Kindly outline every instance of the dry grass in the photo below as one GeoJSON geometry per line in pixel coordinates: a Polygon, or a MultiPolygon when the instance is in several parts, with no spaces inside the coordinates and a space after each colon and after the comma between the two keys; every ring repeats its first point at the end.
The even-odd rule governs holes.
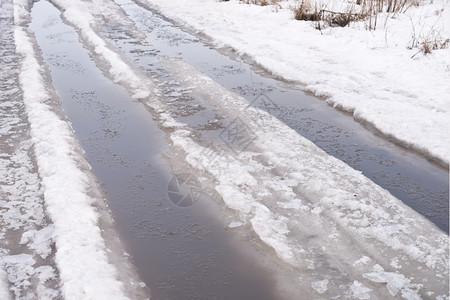
{"type": "Polygon", "coordinates": [[[450,39],[444,39],[446,40],[441,39],[437,39],[427,40],[426,39],[419,43],[421,47],[419,49],[426,54],[428,54],[432,52],[432,50],[444,49],[448,48],[450,41],[450,39]]]}
{"type": "Polygon", "coordinates": [[[414,48],[418,48],[422,52],[426,54],[430,54],[433,50],[445,49],[449,47],[450,43],[450,38],[443,38],[436,30],[432,30],[425,35],[422,35],[418,37],[413,36],[412,43],[410,49],[414,48]]]}
{"type": "Polygon", "coordinates": [[[346,26],[350,24],[350,22],[360,20],[364,18],[361,14],[353,12],[353,10],[349,10],[346,12],[337,12],[330,10],[329,11],[325,5],[314,4],[314,7],[310,4],[309,0],[302,0],[299,6],[293,9],[295,19],[299,20],[310,21],[315,21],[317,25],[316,26],[319,30],[321,27],[321,22],[323,22],[330,26],[338,26],[342,27],[346,26]]]}
{"type": "Polygon", "coordinates": [[[343,27],[348,25],[352,22],[366,20],[367,22],[367,29],[371,30],[376,29],[378,20],[378,14],[383,12],[396,14],[404,12],[413,5],[418,5],[420,0],[357,0],[354,5],[349,5],[345,11],[335,11],[328,9],[327,5],[320,2],[315,2],[313,6],[309,0],[299,0],[297,6],[293,8],[295,18],[298,20],[312,21],[316,21],[319,29],[324,25],[335,26],[339,26],[343,27]]]}
{"type": "MultiPolygon", "coordinates": [[[[411,6],[419,6],[423,0],[357,0],[352,4],[347,5],[344,10],[334,11],[328,7],[329,0],[297,0],[297,4],[292,9],[296,20],[310,21],[314,23],[316,28],[320,30],[327,26],[335,27],[337,26],[342,27],[349,26],[352,22],[363,21],[367,30],[374,30],[379,26],[378,18],[380,13],[384,13],[386,18],[390,17],[394,18],[397,15],[406,12],[411,6]]],[[[416,36],[416,32],[413,33],[413,39],[411,48],[417,48],[422,52],[426,54],[430,53],[434,50],[448,48],[450,44],[450,40],[441,37],[438,32],[432,29],[428,34],[416,36]]],[[[254,4],[262,6],[273,5],[281,9],[280,2],[284,0],[240,0],[241,3],[248,4],[254,4]]],[[[230,1],[228,0],[219,0],[222,1],[230,1]]]]}
{"type": "Polygon", "coordinates": [[[274,5],[278,4],[278,0],[241,0],[242,3],[249,4],[254,4],[262,6],[273,5],[274,5]]]}
{"type": "Polygon", "coordinates": [[[333,11],[328,9],[326,5],[322,4],[317,4],[311,5],[310,0],[302,0],[298,6],[293,8],[294,14],[295,19],[299,20],[310,21],[316,21],[316,28],[321,29],[322,24],[326,24],[330,26],[338,26],[342,27],[346,26],[350,24],[350,22],[357,21],[364,19],[366,16],[356,12],[351,8],[344,12],[333,11]]]}
{"type": "Polygon", "coordinates": [[[441,30],[439,24],[443,24],[442,15],[444,9],[442,9],[435,12],[435,13],[438,18],[432,26],[428,28],[424,25],[420,26],[420,21],[419,24],[414,24],[418,21],[414,22],[411,17],[411,23],[413,31],[412,34],[412,39],[410,47],[407,48],[411,49],[416,48],[420,50],[419,52],[413,55],[413,57],[421,52],[428,54],[435,50],[444,49],[448,48],[450,44],[450,38],[441,36],[441,30]]]}

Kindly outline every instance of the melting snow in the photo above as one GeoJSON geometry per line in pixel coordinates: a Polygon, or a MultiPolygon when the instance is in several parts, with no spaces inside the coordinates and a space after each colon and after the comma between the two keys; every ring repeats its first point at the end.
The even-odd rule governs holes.
{"type": "MultiPolygon", "coordinates": [[[[206,146],[195,139],[191,129],[173,118],[159,98],[157,84],[136,70],[113,51],[95,30],[96,14],[115,14],[117,9],[100,1],[83,2],[53,1],[64,9],[64,16],[79,32],[84,42],[107,67],[105,73],[116,82],[124,85],[135,98],[152,98],[146,103],[157,112],[166,112],[158,116],[163,128],[171,128],[169,135],[174,144],[185,152],[187,161],[191,166],[213,178],[217,182],[216,191],[221,195],[226,206],[234,210],[238,220],[229,225],[249,224],[264,243],[273,248],[275,254],[298,273],[309,272],[310,277],[299,283],[302,287],[329,296],[338,291],[330,286],[344,287],[346,295],[361,299],[369,299],[374,286],[386,287],[384,295],[415,299],[419,291],[444,293],[448,282],[448,237],[428,221],[358,172],[327,154],[267,113],[253,108],[249,109],[246,101],[222,87],[190,65],[176,59],[167,59],[165,63],[182,86],[188,88],[208,105],[232,120],[237,117],[254,133],[254,144],[237,155],[231,151],[216,151],[220,145],[206,146]],[[222,165],[212,169],[205,153],[214,154],[222,165]],[[336,278],[324,280],[324,273],[332,269],[336,278]],[[404,273],[388,271],[392,263],[404,273]],[[263,165],[260,160],[271,161],[271,166],[263,165]],[[281,192],[273,199],[274,190],[281,192]],[[262,118],[266,126],[259,126],[262,118]]],[[[384,64],[389,63],[410,75],[411,69],[401,60],[384,59],[386,53],[343,40],[331,47],[319,33],[289,19],[284,11],[277,15],[263,8],[240,5],[235,1],[225,3],[192,0],[187,7],[184,0],[159,1],[160,8],[170,16],[184,19],[221,42],[246,51],[264,66],[291,79],[301,80],[315,93],[330,96],[328,100],[354,112],[356,116],[448,163],[447,151],[448,133],[440,130],[447,121],[447,104],[443,99],[446,75],[439,67],[432,70],[443,76],[433,76],[435,83],[408,88],[408,92],[393,89],[389,81],[400,76],[384,64]],[[364,58],[369,53],[379,56],[372,62],[381,66],[354,63],[351,57],[364,58]],[[297,32],[301,29],[307,36],[300,41],[286,35],[288,29],[297,32]],[[295,42],[296,47],[279,48],[280,39],[295,42]],[[392,102],[387,112],[385,103],[386,96],[392,102]],[[407,110],[394,119],[391,113],[407,110]],[[408,132],[401,126],[391,126],[391,122],[409,127],[408,132]],[[431,122],[428,127],[421,123],[425,118],[431,122]],[[348,57],[349,46],[353,53],[363,53],[348,57]],[[364,68],[375,67],[374,75],[364,68]],[[421,92],[423,86],[433,99],[421,92]],[[307,57],[296,57],[304,52],[307,57]]],[[[108,261],[105,247],[98,225],[98,215],[92,205],[97,200],[88,195],[90,180],[80,167],[88,168],[80,155],[70,126],[46,105],[50,97],[29,35],[24,27],[17,27],[15,33],[17,52],[22,55],[21,82],[46,203],[54,226],[26,232],[20,240],[45,258],[50,241],[55,240],[58,249],[56,257],[63,285],[63,294],[68,299],[94,298],[125,299],[122,283],[116,279],[117,271],[108,261]]],[[[3,269],[16,268],[19,260],[22,265],[18,273],[36,272],[41,278],[51,278],[54,273],[49,268],[33,269],[34,258],[24,254],[19,256],[7,255],[0,266],[0,297],[4,292],[3,269]]],[[[24,25],[27,21],[27,0],[16,0],[16,23],[24,25]]],[[[428,71],[414,72],[413,83],[429,75],[428,71]]],[[[447,62],[444,50],[428,60],[447,62]]],[[[411,63],[414,71],[424,66],[425,57],[411,63]]],[[[336,29],[330,33],[339,36],[341,31],[336,29]]]]}
{"type": "MultiPolygon", "coordinates": [[[[330,104],[353,113],[355,118],[372,125],[383,133],[448,166],[450,155],[450,134],[448,129],[450,117],[450,72],[450,49],[436,50],[430,55],[417,54],[418,49],[408,49],[414,40],[433,36],[437,31],[443,40],[450,38],[450,23],[443,20],[450,20],[450,2],[444,0],[432,1],[422,1],[418,7],[410,6],[405,14],[397,14],[394,19],[387,15],[379,16],[386,22],[386,26],[379,25],[377,30],[365,30],[365,22],[358,22],[344,28],[326,28],[317,31],[311,22],[295,21],[291,9],[293,1],[277,1],[281,6],[270,6],[244,5],[238,0],[225,1],[183,0],[138,0],[156,8],[166,16],[188,25],[212,38],[218,46],[231,46],[239,53],[249,55],[259,64],[278,76],[303,83],[306,90],[326,99],[330,104]]],[[[325,1],[329,5],[340,1],[325,1]]]]}
{"type": "Polygon", "coordinates": [[[323,294],[326,290],[327,292],[327,288],[329,281],[327,279],[323,280],[314,282],[311,283],[311,287],[320,294],[323,294]]]}

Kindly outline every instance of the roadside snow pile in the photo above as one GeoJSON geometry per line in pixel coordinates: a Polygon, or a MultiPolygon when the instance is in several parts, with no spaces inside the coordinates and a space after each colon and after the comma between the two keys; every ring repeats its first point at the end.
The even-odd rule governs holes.
{"type": "Polygon", "coordinates": [[[6,283],[7,283],[6,275],[4,271],[0,268],[0,299],[9,300],[10,298],[8,287],[6,283]]]}
{"type": "Polygon", "coordinates": [[[292,1],[278,1],[282,8],[274,6],[243,5],[237,0],[222,2],[211,0],[138,0],[143,3],[159,10],[166,16],[189,25],[211,37],[218,46],[229,46],[253,58],[256,62],[275,74],[289,80],[298,81],[305,85],[305,90],[325,99],[329,103],[339,108],[353,113],[354,118],[371,125],[396,142],[412,148],[447,166],[450,159],[450,135],[449,131],[450,109],[450,49],[435,50],[427,56],[415,47],[428,40],[439,39],[445,40],[450,37],[450,2],[445,0],[425,1],[419,6],[412,6],[403,14],[389,15],[379,14],[377,30],[364,30],[367,24],[363,21],[351,23],[349,27],[327,27],[320,31],[314,28],[314,22],[296,21],[291,9],[292,1]]]}
{"type": "MultiPolygon", "coordinates": [[[[196,170],[210,179],[225,205],[235,212],[234,230],[239,230],[239,223],[254,231],[261,241],[273,249],[281,264],[294,273],[295,288],[307,299],[315,299],[319,294],[326,298],[346,297],[386,299],[391,296],[405,295],[410,299],[418,299],[426,293],[434,294],[434,298],[448,296],[448,236],[427,220],[357,171],[323,151],[272,116],[255,108],[248,109],[248,102],[225,88],[190,65],[178,59],[170,58],[162,60],[174,83],[210,109],[228,120],[238,119],[254,133],[254,141],[250,147],[239,153],[221,146],[219,139],[212,140],[175,117],[170,106],[162,100],[158,79],[150,77],[122,58],[96,28],[115,10],[114,3],[98,0],[88,10],[83,8],[86,2],[71,2],[54,0],[63,12],[64,19],[77,30],[85,47],[91,50],[91,55],[109,78],[125,86],[130,94],[145,101],[157,119],[172,141],[186,156],[186,161],[196,170]],[[223,165],[213,166],[216,161],[223,165]]],[[[116,16],[119,23],[126,22],[116,16]]]]}
{"type": "MultiPolygon", "coordinates": [[[[172,141],[187,153],[187,160],[193,167],[210,173],[217,182],[216,189],[227,206],[236,211],[242,223],[249,224],[264,242],[272,247],[280,258],[299,270],[301,286],[312,280],[303,290],[310,286],[318,293],[326,293],[328,284],[333,287],[327,296],[337,296],[339,285],[350,285],[349,279],[355,279],[369,286],[370,282],[385,283],[388,295],[409,294],[408,299],[420,299],[420,295],[427,291],[442,295],[448,293],[448,237],[423,217],[358,172],[323,151],[269,114],[254,108],[248,109],[246,101],[227,90],[188,64],[176,59],[168,59],[167,63],[180,83],[203,101],[203,105],[212,105],[230,118],[236,118],[245,124],[255,136],[254,147],[250,146],[235,157],[223,151],[224,147],[214,142],[211,150],[197,143],[188,129],[175,131],[171,136],[172,141]],[[333,276],[325,277],[330,283],[325,284],[323,267],[333,269],[333,276]],[[211,157],[217,157],[218,166],[212,166],[211,157]],[[303,266],[305,261],[311,261],[311,266],[303,266]],[[361,257],[367,257],[368,261],[361,261],[361,257]]],[[[384,293],[380,290],[371,285],[375,293],[384,293]]],[[[373,294],[382,299],[384,294],[373,294]]]]}
{"type": "Polygon", "coordinates": [[[0,2],[0,40],[2,44],[0,48],[0,299],[22,299],[26,297],[30,299],[56,299],[61,296],[57,290],[59,283],[59,278],[53,258],[54,250],[53,229],[46,215],[43,198],[43,193],[37,171],[32,149],[33,145],[29,133],[29,129],[18,80],[20,66],[18,57],[15,52],[13,7],[12,0],[8,0],[0,2]]]}
{"type": "MultiPolygon", "coordinates": [[[[46,210],[53,224],[52,228],[22,235],[22,242],[26,243],[30,240],[37,242],[54,238],[56,247],[55,258],[61,283],[61,291],[64,299],[127,299],[123,283],[118,278],[118,270],[109,261],[110,250],[106,247],[99,224],[101,196],[94,181],[89,174],[89,167],[83,156],[70,126],[59,111],[57,104],[43,74],[45,71],[38,60],[32,38],[26,27],[30,19],[28,0],[15,0],[14,15],[16,27],[14,33],[16,52],[20,59],[20,74],[19,79],[33,143],[33,148],[41,181],[46,210]]],[[[29,263],[28,269],[22,272],[42,272],[42,276],[48,275],[48,270],[32,270],[33,258],[29,255],[24,254],[20,256],[11,256],[2,258],[6,264],[29,263]]],[[[34,248],[39,254],[47,249],[35,243],[30,243],[29,247],[34,248]]]]}
{"type": "MultiPolygon", "coordinates": [[[[120,84],[126,87],[134,99],[143,99],[152,97],[151,107],[156,111],[164,111],[163,105],[159,100],[160,93],[153,82],[123,60],[119,54],[113,51],[101,35],[98,34],[96,30],[98,19],[107,18],[123,26],[129,27],[131,33],[139,36],[140,34],[133,25],[124,15],[118,6],[106,0],[94,0],[91,2],[69,2],[61,0],[53,0],[55,4],[64,9],[63,17],[78,31],[86,46],[90,48],[106,69],[107,76],[115,82],[120,84]]],[[[167,127],[180,125],[168,114],[161,114],[160,117],[165,123],[167,127]]]]}

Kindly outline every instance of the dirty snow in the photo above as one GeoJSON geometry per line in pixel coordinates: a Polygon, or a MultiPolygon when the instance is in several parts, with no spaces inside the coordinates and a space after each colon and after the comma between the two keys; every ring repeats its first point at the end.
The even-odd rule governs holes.
{"type": "Polygon", "coordinates": [[[326,292],[329,281],[326,279],[324,280],[313,282],[311,283],[311,287],[320,294],[324,294],[322,293],[326,292]]]}
{"type": "MultiPolygon", "coordinates": [[[[58,292],[45,288],[45,282],[56,277],[57,272],[61,280],[61,294],[66,299],[126,299],[122,283],[117,278],[117,269],[108,260],[108,252],[98,224],[99,213],[94,205],[101,200],[95,193],[98,188],[89,174],[89,167],[84,159],[70,126],[58,109],[58,105],[43,75],[45,71],[39,61],[33,43],[33,39],[26,27],[30,19],[28,1],[16,0],[14,4],[14,19],[16,26],[14,31],[15,51],[19,58],[19,81],[24,103],[38,171],[40,183],[46,211],[53,225],[40,228],[33,228],[23,233],[19,241],[44,259],[51,253],[50,245],[55,244],[56,250],[54,254],[58,271],[48,266],[35,267],[36,259],[30,254],[4,255],[0,261],[0,267],[5,269],[7,273],[14,274],[7,279],[12,283],[10,290],[20,297],[18,290],[24,285],[31,286],[31,281],[21,280],[33,276],[39,280],[34,289],[37,295],[28,294],[39,299],[52,299],[58,296],[58,292]]],[[[34,219],[45,219],[39,216],[44,211],[37,209],[26,209],[16,213],[12,210],[2,215],[13,225],[26,212],[33,215],[26,216],[26,227],[33,223],[34,219]]],[[[14,204],[14,201],[7,201],[7,205],[14,204]]]]}
{"type": "Polygon", "coordinates": [[[9,291],[7,283],[6,274],[2,269],[0,265],[0,299],[9,300],[10,298],[9,291]]]}
{"type": "MultiPolygon", "coordinates": [[[[214,187],[226,206],[235,212],[232,231],[248,226],[296,276],[298,288],[307,297],[351,297],[360,299],[398,297],[412,299],[432,293],[436,298],[448,296],[448,236],[423,217],[352,168],[332,157],[267,113],[248,106],[246,100],[227,90],[192,66],[177,59],[166,59],[164,63],[180,87],[229,120],[237,119],[254,134],[254,139],[248,149],[237,154],[224,148],[220,141],[211,142],[200,139],[189,126],[175,119],[160,97],[158,82],[142,73],[112,48],[95,28],[103,17],[114,16],[114,20],[134,30],[133,26],[112,2],[99,0],[88,2],[54,0],[63,13],[63,17],[80,33],[81,39],[105,74],[128,89],[131,96],[146,102],[175,146],[184,152],[186,160],[192,168],[214,180],[214,187]]],[[[99,299],[125,299],[122,283],[116,279],[117,271],[108,261],[105,247],[98,225],[98,215],[92,205],[99,200],[89,194],[91,180],[84,171],[89,168],[82,158],[70,127],[47,103],[51,100],[29,35],[25,27],[15,29],[17,51],[22,57],[20,81],[24,94],[45,201],[53,226],[46,229],[29,231],[21,240],[43,256],[49,239],[56,240],[56,260],[60,273],[63,295],[68,299],[94,298],[99,299]]],[[[386,107],[378,98],[381,93],[396,104],[388,113],[400,109],[407,112],[398,118],[409,116],[410,94],[391,89],[390,80],[399,74],[380,67],[371,74],[377,83],[356,76],[361,70],[351,60],[344,63],[336,57],[343,54],[343,49],[330,47],[348,45],[337,38],[342,29],[333,29],[323,37],[308,25],[290,20],[287,9],[276,13],[269,8],[241,5],[235,1],[225,2],[193,0],[187,6],[180,0],[159,3],[160,9],[172,17],[179,17],[211,36],[238,49],[243,46],[259,63],[288,78],[302,81],[310,91],[329,96],[329,100],[355,112],[358,119],[374,117],[383,124],[398,120],[384,114],[386,107]],[[287,35],[274,33],[285,27],[298,33],[299,25],[306,36],[304,59],[292,60],[290,55],[298,56],[300,51],[280,43],[287,35]],[[263,29],[251,24],[256,12],[263,29]],[[306,79],[296,77],[304,74],[311,75],[306,79]]],[[[438,101],[425,100],[415,108],[420,112],[422,121],[427,113],[434,128],[445,128],[442,115],[446,116],[445,101],[439,97],[446,93],[445,88],[438,88],[430,95],[436,95],[438,101]],[[438,107],[436,115],[423,108],[438,107]]],[[[445,162],[447,153],[438,146],[449,138],[441,130],[429,133],[425,129],[412,140],[420,148],[424,139],[437,138],[424,149],[445,162]]],[[[19,256],[10,255],[2,260],[12,266],[17,260],[26,264],[23,273],[33,264],[33,257],[23,254],[19,256]]],[[[16,22],[24,25],[28,22],[26,1],[17,0],[16,22]]],[[[352,48],[356,49],[360,58],[378,51],[353,40],[352,48]]],[[[54,274],[48,267],[33,271],[43,278],[50,277],[54,274]]],[[[403,119],[390,133],[403,136],[403,119]]],[[[430,56],[420,56],[412,63],[419,67],[430,56]]],[[[406,86],[411,95],[422,96],[418,88],[406,86]]],[[[446,61],[444,50],[433,55],[446,61]]],[[[2,291],[2,272],[0,263],[0,296],[2,291]]],[[[299,47],[298,37],[288,40],[299,47]]],[[[399,62],[388,59],[396,67],[399,62]]],[[[378,59],[386,53],[380,50],[378,59]]],[[[403,70],[409,70],[406,63],[403,70]]]]}
{"type": "Polygon", "coordinates": [[[22,95],[18,82],[19,67],[18,58],[15,53],[13,5],[12,1],[1,1],[0,6],[0,39],[2,43],[0,50],[0,187],[0,299],[8,299],[13,297],[17,299],[29,298],[54,299],[60,296],[56,288],[59,282],[54,261],[51,257],[54,244],[51,227],[47,222],[43,200],[43,196],[32,152],[33,144],[28,133],[29,126],[23,106],[22,95]],[[46,270],[44,277],[39,270],[46,270]],[[38,234],[48,232],[45,236],[38,234]]]}
{"type": "MultiPolygon", "coordinates": [[[[371,296],[383,298],[395,295],[421,295],[430,291],[442,295],[448,292],[448,237],[430,222],[384,190],[342,162],[330,156],[267,113],[254,108],[248,109],[248,102],[215,82],[192,66],[178,59],[167,58],[163,62],[182,91],[204,100],[201,104],[219,113],[231,121],[237,119],[256,135],[253,143],[247,150],[237,153],[226,149],[216,141],[198,141],[194,132],[189,126],[173,118],[168,107],[162,100],[157,79],[150,78],[107,46],[107,41],[95,29],[104,11],[104,17],[117,10],[112,3],[97,1],[101,6],[91,6],[87,14],[83,3],[55,0],[62,9],[64,18],[78,30],[83,41],[99,65],[104,67],[107,76],[128,88],[130,95],[135,95],[151,107],[162,128],[166,130],[173,144],[185,152],[186,160],[192,167],[214,179],[216,183],[215,189],[228,207],[235,211],[238,218],[230,227],[239,228],[236,224],[248,224],[265,244],[271,247],[279,258],[290,266],[298,274],[298,289],[310,296],[316,296],[322,292],[325,297],[336,297],[343,294],[365,300],[371,296]],[[401,267],[400,271],[393,272],[389,263],[396,260],[401,267]],[[331,269],[334,275],[324,281],[324,277],[331,269]],[[218,158],[213,163],[211,157],[218,158]]],[[[135,28],[117,15],[115,19],[132,32],[135,28]]]]}
{"type": "MultiPolygon", "coordinates": [[[[421,284],[428,287],[427,276],[432,276],[443,285],[448,284],[438,277],[448,278],[448,237],[427,220],[362,175],[336,159],[327,155],[313,144],[265,112],[253,108],[247,109],[245,100],[227,90],[183,61],[176,59],[167,60],[180,83],[205,100],[204,105],[212,105],[231,118],[239,118],[255,134],[254,148],[242,152],[236,157],[224,151],[220,145],[215,144],[215,150],[225,164],[220,168],[210,168],[212,155],[204,155],[208,151],[193,140],[189,130],[178,130],[171,135],[172,140],[187,153],[187,160],[190,164],[211,174],[218,182],[216,189],[227,206],[237,211],[243,223],[249,222],[263,241],[272,247],[280,258],[296,267],[305,257],[305,252],[314,251],[319,256],[333,257],[332,262],[344,259],[336,251],[345,253],[349,265],[357,265],[353,270],[342,269],[343,274],[351,274],[357,270],[367,270],[376,263],[390,266],[375,259],[372,252],[382,253],[387,262],[394,260],[399,256],[406,259],[400,264],[409,270],[407,274],[421,283],[411,283],[401,272],[397,277],[383,273],[383,281],[377,283],[388,283],[387,290],[391,295],[398,288],[404,293],[416,293],[421,284]],[[316,237],[308,251],[300,241],[306,233],[316,237]],[[302,204],[280,211],[278,202],[290,203],[294,202],[302,204]],[[344,239],[349,238],[357,243],[361,250],[351,250],[355,245],[351,243],[347,245],[344,239]],[[399,287],[398,278],[406,278],[399,287]],[[263,164],[259,161],[267,161],[269,165],[263,164]],[[431,275],[435,270],[438,275],[431,275]],[[260,127],[262,120],[265,125],[260,127]],[[374,258],[373,262],[368,257],[374,258]]],[[[364,280],[359,275],[353,274],[360,282],[364,280]]],[[[431,289],[441,289],[433,283],[431,289]]]]}
{"type": "MultiPolygon", "coordinates": [[[[247,5],[235,0],[224,2],[213,0],[138,0],[157,9],[166,16],[187,25],[211,37],[216,45],[232,47],[242,54],[248,55],[256,62],[277,76],[304,84],[305,90],[325,99],[334,106],[353,113],[354,118],[371,125],[390,138],[446,165],[450,159],[450,84],[450,49],[436,50],[430,55],[425,55],[416,48],[409,49],[414,42],[429,38],[450,39],[450,2],[445,0],[423,1],[421,6],[409,8],[406,12],[393,18],[387,15],[380,15],[378,30],[365,30],[365,22],[356,23],[344,28],[325,28],[320,31],[315,29],[313,23],[294,20],[292,11],[288,8],[296,1],[278,1],[284,7],[247,5]]],[[[336,2],[326,1],[330,5],[336,2]]]]}
{"type": "Polygon", "coordinates": [[[351,296],[357,299],[363,300],[371,298],[369,293],[373,290],[371,289],[366,287],[356,280],[355,280],[351,286],[350,288],[352,292],[351,296]]]}

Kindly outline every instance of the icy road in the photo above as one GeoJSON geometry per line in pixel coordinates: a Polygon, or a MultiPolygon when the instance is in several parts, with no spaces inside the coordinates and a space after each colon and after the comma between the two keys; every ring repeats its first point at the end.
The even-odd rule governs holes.
{"type": "Polygon", "coordinates": [[[0,299],[415,299],[449,299],[448,171],[412,151],[389,142],[318,99],[305,95],[297,84],[279,81],[229,49],[214,49],[207,38],[184,31],[145,4],[128,0],[52,1],[0,0],[0,299]]]}

